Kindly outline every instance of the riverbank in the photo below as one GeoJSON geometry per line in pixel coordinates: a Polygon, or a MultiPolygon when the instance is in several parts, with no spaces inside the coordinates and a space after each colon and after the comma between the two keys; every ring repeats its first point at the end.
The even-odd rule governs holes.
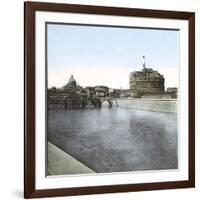
{"type": "Polygon", "coordinates": [[[152,111],[159,112],[177,113],[178,111],[178,103],[177,99],[152,99],[134,98],[118,98],[117,100],[118,106],[122,108],[137,109],[152,111]]]}
{"type": "Polygon", "coordinates": [[[86,166],[82,163],[71,156],[54,145],[52,143],[48,142],[48,175],[52,175],[75,174],[88,174],[95,173],[94,171],[86,166]]]}
{"type": "MultiPolygon", "coordinates": [[[[99,104],[103,104],[105,102],[109,103],[109,106],[118,106],[122,108],[134,109],[138,109],[157,112],[178,113],[178,103],[177,99],[165,99],[159,98],[161,99],[143,98],[120,98],[114,99],[112,98],[108,100],[105,97],[105,99],[98,100],[102,102],[99,104]]],[[[48,109],[52,110],[55,109],[62,109],[66,110],[75,109],[94,108],[96,108],[95,105],[90,102],[85,103],[83,107],[81,106],[83,105],[77,102],[71,103],[65,100],[59,100],[49,101],[48,99],[48,109]]],[[[96,106],[99,108],[102,106],[96,106]]]]}

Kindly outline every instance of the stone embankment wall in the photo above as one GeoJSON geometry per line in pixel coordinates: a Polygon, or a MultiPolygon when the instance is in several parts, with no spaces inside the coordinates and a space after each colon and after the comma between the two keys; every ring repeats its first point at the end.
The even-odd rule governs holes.
{"type": "Polygon", "coordinates": [[[177,99],[151,99],[133,98],[125,98],[123,99],[117,99],[117,100],[119,107],[124,108],[137,109],[150,110],[148,111],[164,112],[177,113],[178,111],[178,103],[177,99]]]}

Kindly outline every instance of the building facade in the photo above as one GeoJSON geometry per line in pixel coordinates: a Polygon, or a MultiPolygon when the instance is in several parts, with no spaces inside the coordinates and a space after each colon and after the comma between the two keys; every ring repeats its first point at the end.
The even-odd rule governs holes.
{"type": "Polygon", "coordinates": [[[130,92],[132,97],[139,98],[144,95],[147,94],[154,94],[163,93],[165,90],[165,81],[164,76],[157,71],[156,71],[151,68],[146,68],[145,63],[144,61],[143,65],[143,69],[140,71],[135,71],[130,73],[129,78],[129,86],[130,92]]]}

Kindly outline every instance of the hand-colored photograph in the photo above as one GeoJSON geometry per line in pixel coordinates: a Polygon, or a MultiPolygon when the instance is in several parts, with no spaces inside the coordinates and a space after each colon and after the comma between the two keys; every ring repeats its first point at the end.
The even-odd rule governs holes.
{"type": "Polygon", "coordinates": [[[132,27],[70,24],[46,23],[46,111],[47,115],[46,148],[46,175],[84,175],[100,173],[115,173],[142,172],[158,170],[178,170],[178,133],[179,65],[179,30],[165,29],[152,29],[132,27]]]}

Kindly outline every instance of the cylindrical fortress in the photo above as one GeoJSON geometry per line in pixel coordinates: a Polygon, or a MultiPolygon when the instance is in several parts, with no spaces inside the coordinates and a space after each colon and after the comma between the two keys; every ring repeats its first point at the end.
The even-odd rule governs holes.
{"type": "Polygon", "coordinates": [[[164,83],[165,81],[164,76],[159,73],[157,72],[159,71],[154,71],[153,69],[144,67],[141,71],[135,71],[130,73],[129,78],[129,83],[131,95],[133,97],[139,98],[143,95],[145,94],[149,94],[153,93],[155,94],[160,92],[164,92],[165,88],[164,83]]]}

